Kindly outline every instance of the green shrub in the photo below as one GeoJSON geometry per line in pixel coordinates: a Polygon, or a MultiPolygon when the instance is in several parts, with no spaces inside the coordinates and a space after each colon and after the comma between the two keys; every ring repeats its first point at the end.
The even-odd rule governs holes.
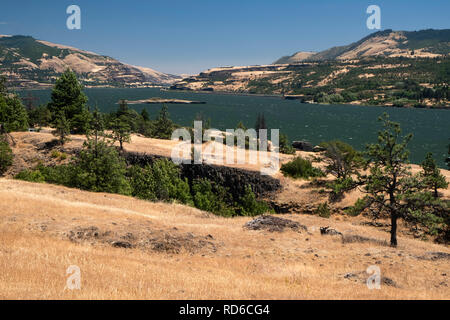
{"type": "Polygon", "coordinates": [[[194,203],[195,207],[196,207],[202,210],[212,212],[219,215],[226,216],[231,216],[235,215],[235,211],[229,204],[232,200],[230,195],[228,191],[223,187],[219,185],[215,185],[213,186],[211,182],[205,179],[198,179],[193,181],[192,187],[192,191],[194,203]]]}
{"type": "Polygon", "coordinates": [[[131,188],[131,195],[140,199],[156,201],[157,199],[156,195],[154,191],[156,182],[153,175],[153,171],[151,165],[147,165],[146,167],[142,168],[139,166],[133,166],[128,169],[128,174],[130,182],[131,188]]]}
{"type": "Polygon", "coordinates": [[[40,164],[33,169],[24,170],[15,176],[15,179],[23,180],[25,181],[42,183],[45,182],[49,183],[62,185],[70,187],[72,182],[74,169],[72,165],[65,165],[50,167],[46,167],[40,164]]]}
{"type": "Polygon", "coordinates": [[[22,171],[15,176],[15,179],[22,180],[30,182],[36,182],[41,183],[45,182],[45,178],[43,174],[38,170],[32,170],[28,169],[22,171]]]}
{"type": "Polygon", "coordinates": [[[124,159],[120,157],[115,147],[111,146],[106,141],[100,141],[97,143],[88,139],[73,166],[73,177],[70,186],[89,191],[115,193],[127,195],[131,194],[131,187],[125,175],[126,171],[126,164],[124,159]]]}
{"type": "Polygon", "coordinates": [[[3,175],[13,163],[13,155],[12,151],[7,142],[3,137],[0,137],[0,175],[3,175]]]}
{"type": "Polygon", "coordinates": [[[319,204],[319,205],[317,209],[316,209],[315,213],[321,217],[325,218],[329,218],[331,214],[330,211],[330,209],[327,202],[326,202],[319,204]]]}
{"type": "Polygon", "coordinates": [[[143,168],[136,166],[131,167],[128,172],[131,186],[131,194],[136,197],[148,200],[160,200],[164,201],[177,200],[183,203],[191,204],[192,202],[189,185],[186,179],[184,180],[180,178],[180,168],[167,159],[156,160],[152,165],[148,165],[143,168]]]}
{"type": "Polygon", "coordinates": [[[324,173],[318,168],[314,168],[309,160],[304,159],[300,157],[296,157],[295,159],[287,163],[282,165],[280,171],[286,176],[292,177],[296,179],[301,178],[307,179],[311,177],[323,177],[324,173]]]}
{"type": "Polygon", "coordinates": [[[287,136],[284,134],[280,134],[279,139],[279,152],[285,154],[295,154],[295,150],[290,143],[287,136]]]}
{"type": "Polygon", "coordinates": [[[61,155],[59,151],[55,150],[54,149],[51,153],[51,157],[54,158],[59,158],[60,156],[61,155]]]}
{"type": "Polygon", "coordinates": [[[270,210],[266,203],[262,201],[257,201],[256,196],[249,185],[245,187],[245,193],[239,200],[238,207],[240,215],[247,216],[251,216],[263,214],[270,210]]]}

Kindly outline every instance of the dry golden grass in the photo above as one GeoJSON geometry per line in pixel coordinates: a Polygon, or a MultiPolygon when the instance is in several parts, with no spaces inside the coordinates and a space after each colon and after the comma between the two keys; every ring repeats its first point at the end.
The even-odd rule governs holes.
{"type": "Polygon", "coordinates": [[[319,227],[330,226],[348,235],[356,234],[380,240],[388,239],[388,234],[374,228],[359,225],[359,218],[350,219],[340,216],[329,219],[303,215],[288,215],[284,216],[307,226],[310,233],[289,231],[278,233],[244,230],[243,224],[252,219],[245,217],[229,219],[214,216],[190,207],[173,204],[153,203],[117,195],[85,192],[58,186],[0,179],[0,298],[7,299],[248,299],[450,299],[448,259],[429,260],[416,258],[431,252],[450,253],[447,247],[400,236],[398,249],[371,243],[342,243],[338,236],[320,236],[319,227]],[[116,248],[95,238],[74,242],[67,237],[68,231],[93,225],[103,232],[109,231],[117,237],[129,232],[141,240],[150,234],[185,235],[191,233],[198,239],[209,236],[217,251],[205,247],[197,251],[183,250],[179,253],[157,252],[150,247],[116,248]],[[343,274],[363,272],[374,263],[381,268],[382,276],[392,279],[399,287],[383,285],[380,290],[369,290],[363,282],[355,282],[344,278],[343,274]],[[82,290],[64,290],[67,278],[66,270],[72,264],[81,268],[82,290]]]}

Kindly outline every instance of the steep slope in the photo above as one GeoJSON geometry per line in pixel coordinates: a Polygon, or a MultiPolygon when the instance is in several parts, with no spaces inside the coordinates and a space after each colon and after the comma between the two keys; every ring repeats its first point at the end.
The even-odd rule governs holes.
{"type": "Polygon", "coordinates": [[[304,61],[318,53],[314,52],[307,52],[299,51],[301,52],[296,52],[296,53],[290,56],[285,56],[279,59],[272,64],[293,64],[298,63],[304,61]]]}
{"type": "Polygon", "coordinates": [[[181,77],[162,73],[149,68],[138,67],[122,63],[110,57],[101,55],[67,46],[52,43],[35,39],[29,36],[0,36],[0,72],[6,76],[13,86],[22,87],[49,85],[57,78],[60,73],[69,68],[76,72],[83,83],[88,86],[142,86],[156,84],[170,84],[181,79],[181,77]]]}
{"type": "Polygon", "coordinates": [[[358,41],[348,45],[334,47],[318,53],[310,55],[306,55],[302,52],[298,52],[290,56],[281,58],[273,64],[284,63],[292,64],[308,60],[313,61],[336,60],[356,59],[375,56],[392,57],[409,57],[413,58],[422,57],[438,57],[450,53],[450,29],[440,30],[433,30],[433,29],[417,31],[394,31],[389,29],[382,31],[376,32],[358,41]]]}

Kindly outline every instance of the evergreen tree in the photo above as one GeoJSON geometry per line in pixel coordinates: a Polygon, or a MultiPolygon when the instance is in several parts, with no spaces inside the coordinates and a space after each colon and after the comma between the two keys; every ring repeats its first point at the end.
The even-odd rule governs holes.
{"type": "Polygon", "coordinates": [[[384,130],[379,132],[378,137],[378,143],[367,146],[367,154],[371,162],[370,173],[367,177],[366,181],[365,190],[368,194],[367,200],[377,206],[375,213],[377,217],[385,213],[389,214],[391,221],[391,246],[397,246],[397,220],[408,212],[402,206],[402,198],[408,191],[408,180],[411,176],[410,170],[407,166],[409,154],[407,146],[412,137],[411,133],[402,139],[400,125],[389,120],[389,116],[385,113],[379,120],[383,122],[384,130]]]}
{"type": "Polygon", "coordinates": [[[92,136],[95,146],[98,142],[100,136],[105,136],[104,131],[105,130],[104,121],[101,113],[99,111],[97,106],[92,113],[91,121],[89,125],[89,129],[87,133],[87,137],[88,139],[92,136]]]}
{"type": "Polygon", "coordinates": [[[128,117],[130,112],[130,110],[128,107],[127,101],[123,99],[119,101],[119,105],[118,109],[116,113],[116,117],[118,118],[122,116],[128,117]]]}
{"type": "MultiPolygon", "coordinates": [[[[384,130],[378,133],[378,143],[367,145],[370,171],[367,176],[360,176],[359,184],[364,186],[364,190],[367,194],[364,200],[375,218],[389,215],[391,222],[391,246],[397,246],[397,220],[401,218],[408,222],[419,223],[428,227],[432,230],[441,224],[448,209],[445,203],[433,197],[431,192],[427,191],[428,187],[421,180],[420,175],[412,175],[408,160],[409,153],[407,146],[413,135],[401,136],[400,124],[389,120],[389,116],[385,113],[379,120],[383,122],[384,130]]],[[[433,166],[427,161],[426,167],[427,171],[433,166]]]]}
{"type": "Polygon", "coordinates": [[[164,104],[154,124],[154,132],[153,136],[156,138],[165,139],[170,139],[173,132],[174,126],[174,124],[170,118],[168,110],[168,107],[164,104]]]}
{"type": "Polygon", "coordinates": [[[96,192],[100,192],[117,193],[127,195],[131,195],[131,188],[129,183],[125,176],[126,172],[126,165],[125,160],[121,157],[113,146],[105,140],[100,140],[96,142],[90,138],[84,145],[83,149],[80,153],[73,167],[73,179],[70,180],[73,187],[96,192]]]}
{"type": "Polygon", "coordinates": [[[5,132],[7,133],[15,131],[25,131],[28,127],[28,115],[21,101],[17,95],[13,93],[8,92],[6,85],[6,78],[0,76],[0,124],[5,132]]]}
{"type": "Polygon", "coordinates": [[[434,159],[433,158],[432,153],[427,153],[425,160],[421,164],[423,170],[422,174],[424,183],[428,188],[432,190],[435,198],[438,198],[438,189],[445,189],[449,186],[445,178],[441,173],[434,159]]]}
{"type": "Polygon", "coordinates": [[[52,118],[51,112],[49,110],[46,105],[41,105],[29,111],[28,110],[29,124],[32,126],[49,126],[51,122],[52,118]]]}
{"type": "Polygon", "coordinates": [[[321,144],[321,146],[325,148],[325,155],[326,171],[334,176],[339,179],[345,179],[349,177],[353,174],[358,173],[358,171],[363,165],[363,159],[361,154],[348,144],[338,140],[327,142],[321,144]]]}
{"type": "Polygon", "coordinates": [[[51,102],[47,105],[52,115],[52,121],[55,123],[60,111],[64,112],[66,119],[70,121],[70,130],[76,133],[85,133],[87,128],[86,124],[89,120],[89,113],[86,107],[87,98],[83,91],[83,87],[77,78],[75,73],[68,69],[67,69],[56,82],[51,94],[51,102]]]}
{"type": "Polygon", "coordinates": [[[120,150],[123,150],[123,143],[126,142],[130,142],[131,140],[130,136],[131,130],[128,119],[125,115],[121,115],[121,116],[115,119],[112,125],[113,138],[114,140],[119,142],[120,146],[120,150]]]}
{"type": "Polygon", "coordinates": [[[150,121],[150,116],[147,110],[145,109],[147,108],[144,108],[141,113],[141,115],[144,121],[150,121]]]}
{"type": "Polygon", "coordinates": [[[52,131],[52,134],[57,137],[58,137],[60,144],[63,145],[69,140],[70,130],[70,122],[67,120],[65,115],[63,111],[60,111],[57,116],[55,120],[55,130],[52,131]]]}

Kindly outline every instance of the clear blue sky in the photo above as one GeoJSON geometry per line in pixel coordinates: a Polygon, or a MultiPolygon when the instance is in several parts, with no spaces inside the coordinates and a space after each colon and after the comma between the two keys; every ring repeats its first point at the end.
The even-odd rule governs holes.
{"type": "Polygon", "coordinates": [[[428,28],[442,29],[450,27],[450,0],[419,1],[411,0],[372,0],[317,0],[313,1],[299,0],[257,0],[115,0],[70,0],[2,0],[0,7],[0,34],[15,34],[30,35],[43,40],[69,45],[107,55],[128,63],[152,68],[169,73],[197,73],[210,67],[234,65],[268,64],[280,57],[299,51],[319,51],[333,46],[346,44],[360,39],[374,31],[366,29],[366,9],[371,3],[381,6],[382,29],[407,30],[418,30],[428,28]],[[68,30],[66,26],[66,8],[71,4],[79,5],[82,12],[82,30],[68,30]]]}

